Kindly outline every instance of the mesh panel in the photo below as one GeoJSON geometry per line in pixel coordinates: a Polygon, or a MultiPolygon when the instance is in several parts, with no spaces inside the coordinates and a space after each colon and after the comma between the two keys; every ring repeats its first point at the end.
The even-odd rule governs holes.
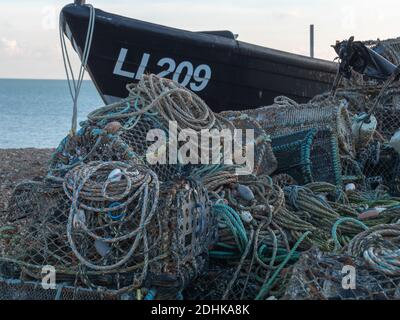
{"type": "Polygon", "coordinates": [[[400,127],[400,88],[394,88],[385,92],[380,104],[374,113],[377,118],[378,122],[378,126],[377,130],[386,140],[390,140],[393,135],[400,127]]]}
{"type": "MultiPolygon", "coordinates": [[[[8,239],[2,242],[2,256],[22,262],[27,266],[38,266],[51,265],[57,268],[70,268],[76,260],[71,253],[67,241],[65,231],[68,209],[68,199],[65,195],[61,187],[57,187],[37,182],[25,182],[16,187],[13,197],[11,198],[7,217],[7,225],[14,230],[8,239]]],[[[30,271],[39,278],[40,269],[30,271]]]]}
{"type": "Polygon", "coordinates": [[[398,193],[399,171],[400,159],[398,153],[392,148],[386,145],[383,145],[378,142],[371,144],[360,153],[359,158],[360,166],[366,178],[367,188],[374,189],[379,186],[384,186],[390,189],[391,193],[398,193]]]}
{"type": "MultiPolygon", "coordinates": [[[[234,276],[236,269],[229,266],[225,266],[214,264],[210,269],[207,275],[201,277],[192,283],[184,292],[186,298],[190,300],[221,300],[223,297],[226,289],[234,276]]],[[[262,281],[255,270],[248,272],[244,270],[248,270],[248,265],[243,267],[243,271],[238,276],[229,292],[228,299],[231,300],[254,300],[259,292],[262,281]]]]}
{"type": "Polygon", "coordinates": [[[56,150],[51,159],[49,167],[49,171],[50,175],[61,178],[71,169],[81,163],[85,163],[93,161],[133,161],[140,164],[142,162],[137,156],[131,147],[124,142],[118,135],[109,134],[97,127],[92,127],[84,127],[79,131],[77,135],[65,137],[56,150]]]}
{"type": "Polygon", "coordinates": [[[341,184],[341,171],[337,142],[331,131],[327,130],[317,130],[313,130],[298,132],[293,134],[275,137],[272,142],[273,150],[278,160],[278,169],[275,174],[283,173],[288,174],[301,184],[306,184],[315,181],[319,181],[328,182],[334,184],[341,184]]]}
{"type": "Polygon", "coordinates": [[[172,183],[166,184],[161,191],[161,208],[169,208],[169,210],[165,210],[161,217],[164,234],[159,250],[172,253],[163,261],[163,264],[153,265],[151,271],[154,277],[152,281],[156,287],[185,287],[192,280],[204,271],[208,260],[208,247],[217,240],[217,225],[216,218],[208,203],[208,195],[207,190],[201,187],[196,187],[187,181],[182,180],[176,184],[172,183]]]}
{"type": "Polygon", "coordinates": [[[381,299],[385,300],[400,299],[400,277],[389,277],[368,268],[363,261],[354,258],[346,255],[323,254],[315,250],[308,253],[303,254],[300,260],[294,267],[293,274],[286,292],[286,299],[305,300],[327,299],[330,300],[366,300],[381,299]],[[355,267],[356,275],[356,284],[355,289],[347,290],[343,288],[342,282],[345,275],[342,271],[344,266],[351,266],[355,267]]]}
{"type": "Polygon", "coordinates": [[[82,288],[59,285],[54,289],[45,290],[39,282],[12,280],[0,278],[0,300],[116,300],[120,298],[116,295],[113,295],[109,293],[102,293],[82,288]]]}
{"type": "MultiPolygon", "coordinates": [[[[383,94],[379,103],[373,113],[378,122],[376,139],[380,141],[389,141],[393,135],[400,127],[400,91],[399,87],[392,87],[383,94]]],[[[378,86],[366,86],[361,88],[355,89],[352,91],[338,91],[337,96],[344,98],[349,102],[349,112],[353,114],[358,114],[368,112],[373,106],[381,88],[378,86]]]]}

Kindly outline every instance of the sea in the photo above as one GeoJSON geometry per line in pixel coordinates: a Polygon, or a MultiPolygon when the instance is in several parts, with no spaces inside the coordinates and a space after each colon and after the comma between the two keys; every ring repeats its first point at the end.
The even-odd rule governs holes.
{"type": "MultiPolygon", "coordinates": [[[[30,147],[41,148],[53,148],[57,147],[61,140],[68,134],[71,127],[72,112],[73,106],[72,99],[69,93],[68,84],[66,80],[34,80],[0,79],[0,148],[26,148],[30,147]]],[[[85,120],[88,113],[103,105],[101,98],[92,82],[88,80],[83,82],[78,105],[78,117],[79,121],[85,120]]]]}

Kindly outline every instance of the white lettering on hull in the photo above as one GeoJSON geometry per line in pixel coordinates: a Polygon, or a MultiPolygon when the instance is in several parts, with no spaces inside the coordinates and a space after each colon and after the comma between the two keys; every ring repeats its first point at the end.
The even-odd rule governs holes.
{"type": "MultiPolygon", "coordinates": [[[[156,65],[164,69],[157,75],[161,77],[166,77],[170,76],[173,80],[190,89],[195,92],[199,92],[205,89],[211,79],[212,73],[210,66],[206,64],[202,64],[194,68],[193,64],[189,61],[184,61],[177,64],[175,60],[168,57],[166,57],[159,60],[156,65]]],[[[117,75],[136,80],[140,80],[148,67],[152,55],[148,53],[144,53],[138,68],[137,72],[132,72],[123,69],[126,62],[128,51],[126,48],[121,48],[113,73],[117,75]]]]}

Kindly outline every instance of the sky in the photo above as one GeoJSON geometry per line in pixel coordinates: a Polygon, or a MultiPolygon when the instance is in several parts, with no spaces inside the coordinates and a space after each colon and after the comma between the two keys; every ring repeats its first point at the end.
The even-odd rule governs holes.
{"type": "MultiPolygon", "coordinates": [[[[193,31],[218,30],[229,30],[239,35],[239,40],[277,49],[305,55],[309,55],[309,25],[314,23],[316,32],[315,49],[315,57],[332,60],[336,56],[331,46],[337,40],[342,40],[354,35],[357,40],[384,39],[400,37],[400,0],[382,0],[378,1],[364,0],[238,0],[203,0],[199,1],[179,0],[94,0],[90,2],[97,8],[142,20],[193,31]]],[[[58,18],[61,8],[70,1],[50,0],[0,0],[0,78],[65,79],[58,34],[58,18]]],[[[72,56],[77,56],[72,52],[72,56]]]]}

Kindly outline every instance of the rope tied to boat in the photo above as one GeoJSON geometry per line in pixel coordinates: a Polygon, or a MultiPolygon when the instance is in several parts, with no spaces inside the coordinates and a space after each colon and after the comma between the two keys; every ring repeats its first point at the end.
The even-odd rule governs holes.
{"type": "MultiPolygon", "coordinates": [[[[70,134],[70,135],[75,136],[77,131],[78,105],[78,101],[90,54],[93,39],[96,15],[96,9],[90,4],[85,4],[85,6],[89,8],[89,17],[86,38],[84,47],[82,51],[81,62],[77,79],[75,79],[75,76],[69,56],[62,24],[63,20],[60,15],[59,33],[63,62],[67,78],[68,87],[73,103],[73,111],[70,134]]],[[[68,26],[66,24],[66,29],[68,26]]]]}

